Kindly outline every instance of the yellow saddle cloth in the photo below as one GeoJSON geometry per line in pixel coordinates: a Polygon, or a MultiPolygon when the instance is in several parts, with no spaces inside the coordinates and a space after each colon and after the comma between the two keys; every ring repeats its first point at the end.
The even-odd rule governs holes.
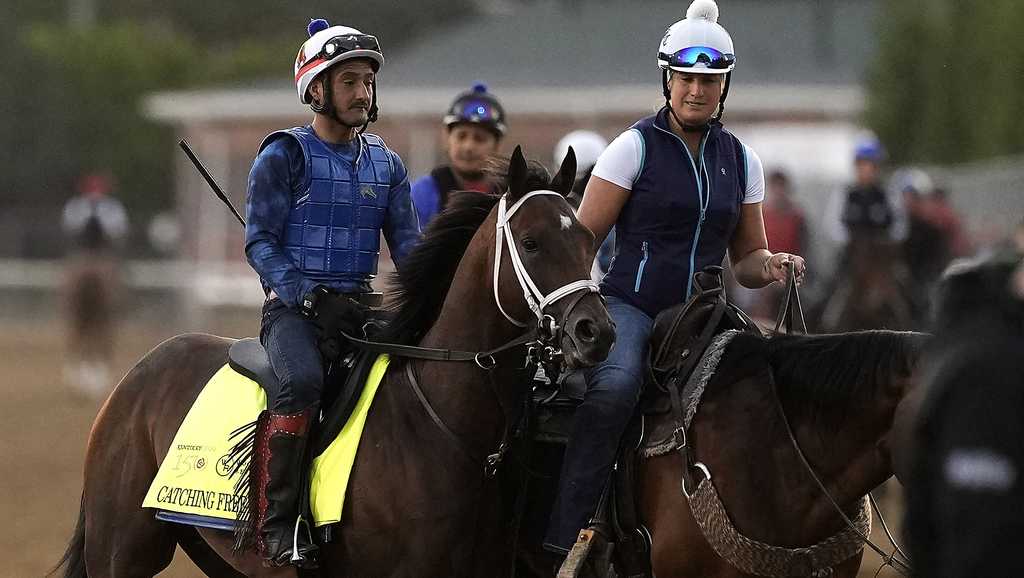
{"type": "MultiPolygon", "coordinates": [[[[207,383],[180,427],[143,502],[143,507],[234,521],[245,498],[235,497],[234,484],[244,471],[229,478],[227,456],[235,441],[228,440],[231,432],[254,421],[267,404],[265,392],[256,382],[240,374],[225,364],[207,383]]],[[[350,418],[334,441],[312,462],[310,504],[316,527],[340,521],[345,493],[361,435],[370,406],[389,363],[388,355],[381,355],[376,360],[350,418]]]]}

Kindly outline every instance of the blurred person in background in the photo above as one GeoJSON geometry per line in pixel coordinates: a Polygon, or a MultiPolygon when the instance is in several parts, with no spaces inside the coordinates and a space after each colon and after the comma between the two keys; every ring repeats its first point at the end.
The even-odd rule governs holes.
{"type": "Polygon", "coordinates": [[[373,304],[370,282],[377,270],[382,230],[398,267],[420,237],[404,164],[380,137],[364,131],[377,117],[377,75],[384,61],[377,38],[346,26],[332,26],[319,18],[308,25],[309,38],[301,46],[293,67],[298,99],[315,113],[311,124],[271,133],[262,143],[248,178],[246,242],[245,252],[251,266],[258,273],[267,296],[263,309],[260,338],[279,383],[278,391],[267,391],[268,407],[257,420],[250,490],[257,550],[272,566],[316,567],[316,547],[300,524],[301,466],[312,423],[318,420],[324,381],[324,360],[339,359],[344,352],[340,331],[361,336],[367,306],[373,304]]]}
{"type": "Polygon", "coordinates": [[[930,290],[952,258],[949,239],[945,231],[938,226],[932,218],[929,207],[934,189],[933,181],[927,173],[917,167],[895,171],[890,180],[890,186],[896,194],[901,195],[907,218],[907,235],[903,242],[903,252],[911,279],[911,288],[916,311],[927,311],[927,301],[930,290]]]}
{"type": "Polygon", "coordinates": [[[1024,576],[1024,558],[1018,552],[1024,530],[1024,440],[1021,417],[1024,410],[1024,292],[1024,263],[1017,252],[1004,252],[982,260],[957,262],[941,281],[934,310],[936,318],[920,386],[923,397],[913,418],[906,484],[906,534],[915,576],[934,578],[971,578],[983,576],[1024,576]]]}
{"type": "Polygon", "coordinates": [[[1024,218],[1018,224],[1014,231],[1013,238],[1013,243],[1016,249],[1019,253],[1024,254],[1024,218]]]}
{"type": "Polygon", "coordinates": [[[973,244],[962,223],[962,219],[950,202],[948,192],[944,187],[934,186],[931,194],[926,199],[925,218],[941,230],[947,241],[948,249],[953,257],[967,257],[973,253],[973,244]]]}
{"type": "Polygon", "coordinates": [[[855,181],[849,185],[834,192],[829,200],[822,225],[827,236],[839,246],[834,268],[819,293],[821,300],[810,308],[809,316],[816,329],[825,332],[839,332],[884,327],[910,329],[919,318],[920,311],[915,309],[910,276],[904,261],[902,242],[906,237],[908,227],[905,207],[898,191],[884,186],[882,172],[886,156],[882,145],[873,137],[859,142],[854,151],[855,181]]]}
{"type": "Polygon", "coordinates": [[[128,232],[127,212],[121,202],[112,196],[113,179],[105,173],[96,172],[83,175],[78,182],[78,194],[69,200],[63,208],[61,223],[69,248],[64,289],[64,302],[69,323],[68,334],[69,355],[64,366],[64,379],[69,386],[93,398],[104,398],[113,387],[111,371],[116,335],[116,309],[114,305],[120,286],[120,252],[128,232]]]}
{"type": "MultiPolygon", "coordinates": [[[[593,168],[601,154],[608,145],[607,140],[596,132],[585,130],[575,130],[562,137],[556,144],[554,150],[552,167],[557,171],[571,146],[574,151],[577,161],[577,170],[573,188],[568,201],[577,209],[583,197],[583,193],[589,181],[593,168]]],[[[613,226],[607,237],[598,250],[592,269],[592,278],[598,282],[608,270],[614,249],[615,235],[613,226]]]]}
{"type": "Polygon", "coordinates": [[[883,185],[882,172],[886,154],[880,142],[873,138],[864,140],[857,145],[854,152],[855,181],[846,187],[834,192],[829,201],[823,225],[830,238],[844,249],[853,241],[866,238],[879,238],[897,242],[902,241],[906,236],[907,230],[906,217],[899,194],[888,193],[883,185]]]}
{"type": "MultiPolygon", "coordinates": [[[[766,179],[763,212],[765,230],[769,249],[773,251],[804,255],[807,251],[808,228],[804,211],[794,196],[789,175],[781,169],[776,169],[769,172],[766,179]]],[[[739,286],[731,295],[736,296],[738,303],[745,296],[747,302],[743,304],[749,308],[748,313],[756,318],[769,319],[774,317],[782,296],[783,285],[765,287],[762,291],[753,291],[739,286]]]]}
{"type": "Polygon", "coordinates": [[[585,372],[587,390],[577,411],[565,454],[558,493],[543,546],[560,557],[566,555],[596,509],[615,459],[619,440],[636,407],[647,360],[647,344],[656,314],[687,299],[693,292],[693,275],[708,266],[722,264],[727,252],[739,282],[751,288],[786,279],[788,262],[802,277],[805,265],[801,256],[769,252],[761,212],[764,189],[763,170],[758,155],[725,129],[720,122],[736,57],[730,35],[718,22],[718,5],[712,0],[694,0],[683,19],[670,26],[659,42],[658,58],[665,104],[656,114],[640,120],[614,140],[598,158],[578,213],[579,221],[593,231],[599,247],[614,224],[617,232],[614,260],[600,287],[616,327],[616,345],[606,360],[585,372]]]}
{"type": "Polygon", "coordinates": [[[412,196],[422,228],[426,227],[435,215],[444,210],[450,192],[465,190],[484,192],[498,192],[485,170],[488,159],[499,151],[502,140],[507,130],[505,111],[495,95],[489,92],[485,84],[477,83],[471,89],[460,94],[453,101],[443,119],[445,134],[445,150],[449,163],[438,166],[427,175],[415,180],[412,185],[412,196]]]}

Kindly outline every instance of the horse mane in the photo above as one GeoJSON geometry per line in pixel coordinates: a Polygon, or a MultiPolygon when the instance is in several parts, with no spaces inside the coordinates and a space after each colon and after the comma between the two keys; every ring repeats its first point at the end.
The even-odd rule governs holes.
{"type": "Polygon", "coordinates": [[[786,408],[795,415],[814,418],[827,416],[843,418],[850,411],[875,398],[879,388],[890,382],[894,376],[909,377],[923,350],[927,335],[918,333],[875,330],[840,334],[818,335],[777,335],[769,339],[762,339],[756,336],[739,336],[733,343],[749,340],[762,340],[767,360],[772,369],[778,393],[786,408]]]}
{"type": "MultiPolygon", "coordinates": [[[[446,208],[431,221],[415,249],[403,260],[402,267],[391,276],[394,299],[390,308],[395,314],[379,339],[385,342],[404,344],[416,344],[436,321],[462,258],[472,238],[499,200],[500,195],[470,191],[458,191],[451,194],[446,208]]],[[[550,180],[547,170],[535,161],[528,161],[527,191],[546,189],[550,180]]],[[[509,159],[496,156],[489,161],[487,172],[500,190],[504,191],[509,159]]]]}

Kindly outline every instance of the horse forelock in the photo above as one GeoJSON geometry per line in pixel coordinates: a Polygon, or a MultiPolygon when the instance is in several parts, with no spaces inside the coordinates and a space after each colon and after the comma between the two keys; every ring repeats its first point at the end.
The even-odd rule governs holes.
{"type": "Polygon", "coordinates": [[[927,335],[918,333],[876,330],[841,334],[819,335],[778,335],[764,342],[779,394],[788,410],[812,418],[827,417],[844,419],[849,412],[880,399],[880,390],[910,376],[921,355],[927,335]]]}

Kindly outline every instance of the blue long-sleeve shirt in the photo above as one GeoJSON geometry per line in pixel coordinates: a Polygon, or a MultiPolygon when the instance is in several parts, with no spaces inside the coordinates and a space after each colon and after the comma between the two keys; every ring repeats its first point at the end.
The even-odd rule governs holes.
{"type": "MultiPolygon", "coordinates": [[[[296,307],[302,297],[320,283],[341,292],[364,292],[369,290],[370,274],[311,273],[301,270],[289,254],[283,242],[285,228],[295,200],[306,194],[306,163],[301,145],[293,138],[276,138],[257,155],[249,175],[246,208],[247,223],[245,252],[249,263],[260,276],[265,290],[272,290],[289,307],[296,307]]],[[[390,150],[392,170],[387,208],[382,229],[393,259],[398,267],[419,239],[420,230],[417,215],[410,196],[410,187],[404,165],[396,153],[390,150]]],[[[354,139],[348,143],[327,145],[351,164],[359,154],[359,146],[354,139]]]]}

